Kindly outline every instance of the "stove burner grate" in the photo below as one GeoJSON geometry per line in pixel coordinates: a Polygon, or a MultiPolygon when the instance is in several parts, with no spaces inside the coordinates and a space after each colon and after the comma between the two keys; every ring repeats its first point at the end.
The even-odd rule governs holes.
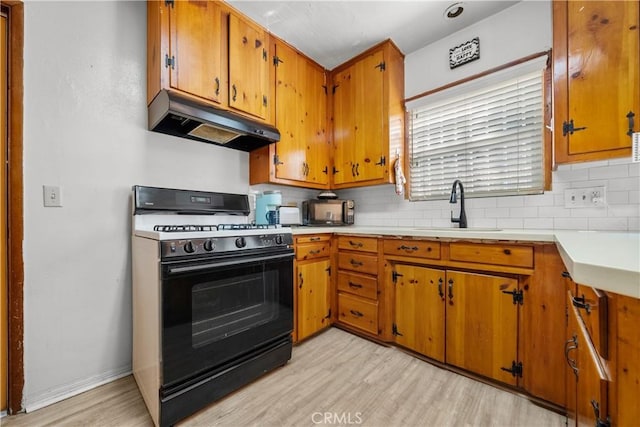
{"type": "Polygon", "coordinates": [[[250,224],[230,224],[208,225],[192,225],[187,224],[183,225],[158,225],[154,226],[153,230],[163,232],[190,232],[211,231],[234,230],[268,229],[276,229],[282,226],[278,224],[260,224],[256,225],[250,224]]]}

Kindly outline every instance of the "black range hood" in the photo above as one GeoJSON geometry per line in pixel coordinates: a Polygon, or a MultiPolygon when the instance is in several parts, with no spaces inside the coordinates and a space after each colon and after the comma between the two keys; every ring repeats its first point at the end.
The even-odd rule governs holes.
{"type": "Polygon", "coordinates": [[[171,90],[161,90],[150,104],[148,110],[149,130],[176,136],[219,145],[229,148],[245,151],[249,151],[279,141],[280,133],[276,128],[247,118],[229,111],[216,108],[171,90]]]}

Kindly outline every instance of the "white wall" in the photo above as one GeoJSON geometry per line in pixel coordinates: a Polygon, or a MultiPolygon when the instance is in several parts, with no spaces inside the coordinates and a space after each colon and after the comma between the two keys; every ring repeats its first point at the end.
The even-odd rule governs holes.
{"type": "Polygon", "coordinates": [[[248,189],[248,154],[237,151],[148,132],[146,128],[146,2],[29,2],[25,3],[24,99],[24,193],[25,331],[24,352],[25,374],[24,405],[29,411],[131,371],[131,341],[130,188],[135,184],[246,193],[248,189]],[[62,186],[63,208],[43,208],[42,184],[62,186]]]}
{"type": "MultiPolygon", "coordinates": [[[[630,164],[630,158],[561,166],[552,174],[553,190],[542,195],[473,199],[467,200],[467,215],[470,227],[488,227],[529,229],[640,230],[640,164],[630,164]],[[590,209],[564,209],[564,190],[568,188],[582,188],[591,186],[606,186],[608,201],[607,207],[590,209]]],[[[551,6],[550,1],[523,1],[497,14],[406,56],[405,61],[405,95],[410,97],[526,56],[549,49],[552,45],[551,6]],[[480,37],[480,59],[451,70],[448,63],[448,49],[475,37],[480,37]]],[[[339,191],[339,196],[356,200],[356,225],[443,227],[452,226],[450,219],[452,207],[447,200],[437,201],[409,202],[395,195],[393,185],[339,191]]],[[[457,217],[459,205],[454,210],[457,217]]]]}

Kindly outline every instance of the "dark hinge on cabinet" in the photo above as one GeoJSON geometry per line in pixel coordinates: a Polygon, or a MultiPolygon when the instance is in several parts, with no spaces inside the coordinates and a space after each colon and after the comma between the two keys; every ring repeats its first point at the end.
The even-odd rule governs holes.
{"type": "Polygon", "coordinates": [[[328,267],[324,270],[327,271],[329,276],[331,276],[331,266],[328,267]]]}
{"type": "Polygon", "coordinates": [[[398,283],[397,282],[398,277],[404,276],[401,274],[395,271],[393,271],[392,274],[392,280],[394,283],[398,283]]]}
{"type": "Polygon", "coordinates": [[[379,68],[381,72],[382,71],[385,71],[386,67],[386,65],[384,61],[382,61],[382,62],[376,65],[375,68],[379,68]]]}
{"type": "Polygon", "coordinates": [[[513,299],[513,303],[514,305],[518,304],[523,305],[524,295],[523,297],[523,292],[522,290],[518,290],[508,291],[503,290],[502,293],[509,294],[511,294],[513,299]]]}
{"type": "Polygon", "coordinates": [[[279,66],[279,63],[283,63],[284,61],[279,58],[278,56],[274,56],[273,59],[273,65],[277,67],[279,66]]]}
{"type": "Polygon", "coordinates": [[[333,166],[332,168],[332,172],[335,176],[336,173],[341,172],[334,167],[336,166],[333,166]]]}
{"type": "Polygon", "coordinates": [[[165,6],[172,6],[170,7],[174,8],[174,0],[165,0],[165,6]]]}
{"type": "Polygon", "coordinates": [[[374,164],[378,165],[383,166],[386,164],[386,158],[385,156],[381,156],[380,161],[374,164]]]}
{"type": "Polygon", "coordinates": [[[328,94],[328,90],[327,85],[322,85],[322,87],[324,90],[325,95],[328,94]]]}
{"type": "Polygon", "coordinates": [[[565,271],[564,270],[561,274],[561,275],[563,278],[567,278],[571,279],[571,276],[569,272],[565,271]]]}
{"type": "Polygon", "coordinates": [[[165,66],[166,68],[171,67],[172,69],[176,69],[175,68],[176,61],[174,56],[169,57],[169,55],[167,54],[165,54],[165,66]]]}
{"type": "Polygon", "coordinates": [[[328,313],[324,318],[327,319],[331,318],[331,308],[329,308],[328,313]]]}
{"type": "Polygon", "coordinates": [[[591,305],[587,302],[585,297],[584,294],[580,297],[571,296],[571,301],[572,305],[580,309],[584,309],[588,315],[590,313],[591,305]]]}
{"type": "Polygon", "coordinates": [[[340,85],[333,85],[332,88],[332,94],[335,94],[336,90],[339,86],[340,85]]]}
{"type": "Polygon", "coordinates": [[[322,170],[323,173],[328,174],[328,166],[324,166],[326,167],[322,170]]]}
{"type": "MultiPolygon", "coordinates": [[[[266,49],[263,48],[262,53],[263,60],[266,62],[268,59],[268,57],[266,49]]],[[[257,40],[256,43],[258,42],[257,40]]]]}
{"type": "Polygon", "coordinates": [[[500,369],[504,371],[509,372],[511,373],[513,377],[522,377],[523,367],[521,362],[516,363],[515,361],[512,361],[512,365],[511,368],[509,368],[501,367],[500,369]]]}
{"type": "Polygon", "coordinates": [[[572,135],[574,132],[584,130],[588,128],[586,127],[574,127],[574,123],[572,118],[569,122],[563,122],[563,136],[567,136],[565,135],[570,134],[572,135]]]}
{"type": "Polygon", "coordinates": [[[600,415],[599,404],[596,400],[591,400],[591,404],[593,408],[596,421],[595,427],[610,427],[611,425],[610,419],[608,416],[606,420],[604,420],[604,421],[600,419],[600,415]]]}
{"type": "Polygon", "coordinates": [[[275,166],[283,164],[285,164],[279,160],[279,158],[278,154],[274,154],[273,158],[273,162],[275,166]]]}
{"type": "Polygon", "coordinates": [[[265,95],[263,95],[263,106],[265,106],[266,108],[267,104],[267,96],[265,95]]]}
{"type": "Polygon", "coordinates": [[[392,325],[392,335],[397,336],[403,336],[403,334],[399,332],[396,324],[394,322],[392,325]]]}

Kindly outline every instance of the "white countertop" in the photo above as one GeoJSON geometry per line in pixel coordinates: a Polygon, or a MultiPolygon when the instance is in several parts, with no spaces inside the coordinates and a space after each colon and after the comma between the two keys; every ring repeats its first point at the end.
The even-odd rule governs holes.
{"type": "Polygon", "coordinates": [[[298,227],[293,229],[293,235],[316,234],[323,233],[426,237],[440,239],[473,239],[490,241],[555,242],[566,268],[575,282],[631,297],[640,298],[640,232],[603,232],[552,230],[486,229],[429,228],[358,226],[347,226],[345,227],[298,227]]]}

